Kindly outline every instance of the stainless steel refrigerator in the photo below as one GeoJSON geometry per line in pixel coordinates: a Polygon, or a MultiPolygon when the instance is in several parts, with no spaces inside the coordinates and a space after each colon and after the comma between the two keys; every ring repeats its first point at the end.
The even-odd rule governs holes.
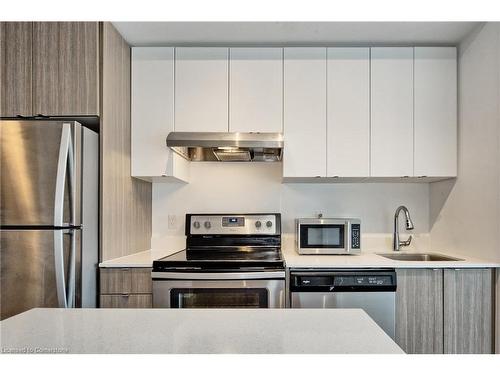
{"type": "Polygon", "coordinates": [[[35,307],[95,307],[97,295],[98,235],[99,225],[98,221],[99,151],[98,134],[75,121],[33,120],[0,120],[0,206],[1,320],[35,307]]]}

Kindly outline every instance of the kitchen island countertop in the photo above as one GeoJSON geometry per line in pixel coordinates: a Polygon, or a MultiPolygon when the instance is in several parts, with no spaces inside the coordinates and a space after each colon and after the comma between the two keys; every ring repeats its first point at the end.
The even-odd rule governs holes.
{"type": "Polygon", "coordinates": [[[291,353],[360,353],[403,354],[403,350],[361,309],[158,309],[56,309],[36,308],[0,322],[2,353],[202,353],[266,353],[272,354],[291,353]]]}

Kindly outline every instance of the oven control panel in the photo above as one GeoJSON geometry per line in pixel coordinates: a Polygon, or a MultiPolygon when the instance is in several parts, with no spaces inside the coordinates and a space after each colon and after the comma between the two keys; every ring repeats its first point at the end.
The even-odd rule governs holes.
{"type": "Polygon", "coordinates": [[[208,214],[198,215],[187,214],[186,219],[186,234],[195,235],[199,234],[224,235],[277,235],[281,234],[280,214],[248,214],[240,215],[236,214],[220,215],[212,215],[208,214]]]}

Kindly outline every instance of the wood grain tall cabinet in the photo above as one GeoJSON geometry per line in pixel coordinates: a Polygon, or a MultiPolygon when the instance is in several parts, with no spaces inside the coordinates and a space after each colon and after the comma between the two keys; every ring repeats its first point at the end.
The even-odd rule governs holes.
{"type": "Polygon", "coordinates": [[[152,187],[151,183],[137,179],[131,177],[131,112],[130,108],[131,98],[130,84],[131,70],[131,49],[112,24],[106,22],[101,25],[102,47],[102,77],[101,156],[101,179],[102,183],[101,196],[101,237],[102,261],[149,249],[151,237],[151,215],[152,187]]]}

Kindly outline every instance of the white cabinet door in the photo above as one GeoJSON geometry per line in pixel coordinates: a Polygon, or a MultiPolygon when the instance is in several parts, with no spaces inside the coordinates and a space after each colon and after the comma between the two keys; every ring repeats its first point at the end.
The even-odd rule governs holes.
{"type": "Polygon", "coordinates": [[[284,48],[284,136],[283,177],[326,177],[326,48],[284,48]]]}
{"type": "Polygon", "coordinates": [[[328,48],[327,73],[327,90],[328,94],[327,109],[327,177],[368,177],[370,173],[370,54],[369,48],[328,48]]]}
{"type": "Polygon", "coordinates": [[[175,48],[175,131],[194,132],[228,132],[228,48],[175,48]]]}
{"type": "Polygon", "coordinates": [[[166,147],[166,137],[174,128],[173,110],[174,106],[174,53],[173,48],[155,47],[133,47],[132,51],[131,78],[131,175],[151,181],[152,177],[169,176],[177,177],[182,180],[187,180],[187,162],[166,147]]]}
{"type": "Polygon", "coordinates": [[[390,177],[413,176],[413,47],[381,47],[379,48],[371,48],[371,177],[390,177]]]}
{"type": "Polygon", "coordinates": [[[457,175],[457,55],[455,47],[415,47],[414,104],[415,118],[414,145],[415,149],[414,176],[444,177],[457,175]]]}
{"type": "Polygon", "coordinates": [[[283,90],[282,73],[283,65],[281,48],[230,48],[230,70],[229,131],[234,132],[282,132],[283,90]]]}

